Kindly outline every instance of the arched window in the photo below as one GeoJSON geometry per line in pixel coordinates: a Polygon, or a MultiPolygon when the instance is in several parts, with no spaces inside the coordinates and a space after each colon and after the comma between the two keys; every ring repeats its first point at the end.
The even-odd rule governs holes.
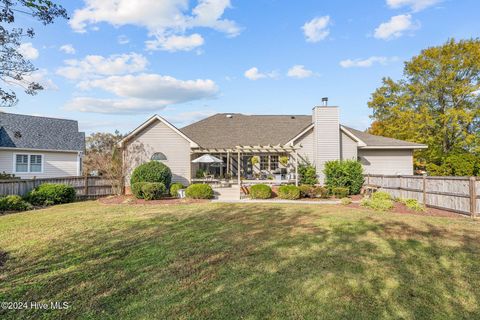
{"type": "Polygon", "coordinates": [[[162,153],[160,152],[156,152],[158,153],[154,153],[151,157],[151,160],[159,161],[163,161],[167,160],[167,157],[162,153]]]}

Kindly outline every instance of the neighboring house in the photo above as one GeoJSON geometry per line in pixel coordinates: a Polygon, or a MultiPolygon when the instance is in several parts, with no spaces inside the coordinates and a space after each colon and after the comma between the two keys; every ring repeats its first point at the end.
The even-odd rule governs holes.
{"type": "Polygon", "coordinates": [[[171,168],[174,182],[190,183],[200,165],[190,162],[203,154],[211,154],[223,160],[224,165],[214,169],[217,174],[235,178],[239,172],[242,177],[248,177],[264,171],[277,171],[285,167],[280,164],[280,157],[285,156],[289,157],[289,163],[283,171],[294,172],[295,163],[308,162],[315,165],[319,179],[323,182],[323,169],[325,161],[341,159],[358,159],[362,164],[366,173],[377,174],[398,174],[409,175],[413,174],[413,150],[424,149],[426,145],[372,135],[339,124],[339,108],[331,106],[314,107],[311,116],[303,115],[246,115],[233,113],[227,114],[217,114],[180,129],[177,128],[158,115],[153,116],[122,140],[119,145],[124,149],[124,160],[128,164],[126,184],[132,170],[141,163],[152,159],[162,161],[171,168]],[[259,164],[254,166],[251,160],[252,156],[259,156],[259,164]]]}
{"type": "Polygon", "coordinates": [[[0,172],[8,173],[24,179],[78,176],[82,174],[82,157],[85,147],[85,134],[78,131],[78,121],[7,113],[0,113],[0,172]]]}

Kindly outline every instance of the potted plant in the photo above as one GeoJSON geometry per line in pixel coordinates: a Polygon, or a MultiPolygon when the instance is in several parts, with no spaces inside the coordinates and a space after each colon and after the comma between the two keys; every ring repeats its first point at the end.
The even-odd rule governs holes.
{"type": "Polygon", "coordinates": [[[252,166],[254,166],[260,162],[259,156],[253,156],[250,161],[251,161],[252,166]]]}

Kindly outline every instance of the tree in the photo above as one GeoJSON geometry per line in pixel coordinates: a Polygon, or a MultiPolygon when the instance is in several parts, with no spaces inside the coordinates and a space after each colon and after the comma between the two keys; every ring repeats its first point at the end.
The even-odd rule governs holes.
{"type": "Polygon", "coordinates": [[[9,107],[15,105],[18,101],[17,94],[13,91],[12,86],[21,86],[27,94],[34,95],[43,88],[39,83],[32,81],[29,77],[36,69],[31,62],[26,59],[20,52],[19,49],[23,38],[34,38],[34,31],[31,27],[26,30],[14,27],[7,29],[4,24],[11,25],[15,23],[15,14],[25,14],[31,16],[45,25],[52,24],[57,17],[68,18],[66,10],[61,6],[54,3],[48,0],[0,0],[0,33],[0,79],[6,86],[0,87],[0,107],[9,107]]]}
{"type": "Polygon", "coordinates": [[[479,128],[480,104],[480,39],[474,39],[456,41],[452,39],[440,46],[427,48],[409,61],[405,63],[403,78],[397,81],[384,77],[382,86],[373,93],[368,105],[373,111],[372,119],[374,120],[369,130],[370,133],[400,139],[427,144],[429,149],[416,153],[417,157],[425,159],[428,163],[441,164],[447,156],[452,154],[473,153],[478,155],[480,151],[480,132],[479,128]]]}
{"type": "Polygon", "coordinates": [[[100,133],[102,132],[93,133],[86,138],[86,153],[84,159],[84,170],[85,174],[91,174],[92,172],[96,172],[100,175],[102,175],[110,173],[115,165],[120,162],[121,158],[117,149],[117,145],[124,136],[119,131],[115,131],[115,133],[100,133]]]}

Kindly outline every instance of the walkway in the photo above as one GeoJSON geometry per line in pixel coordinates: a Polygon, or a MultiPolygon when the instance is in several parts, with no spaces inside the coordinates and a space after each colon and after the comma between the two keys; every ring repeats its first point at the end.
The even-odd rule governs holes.
{"type": "Polygon", "coordinates": [[[236,201],[240,201],[240,191],[238,185],[236,185],[226,188],[215,188],[213,189],[214,193],[214,200],[212,201],[225,202],[236,201]]]}

